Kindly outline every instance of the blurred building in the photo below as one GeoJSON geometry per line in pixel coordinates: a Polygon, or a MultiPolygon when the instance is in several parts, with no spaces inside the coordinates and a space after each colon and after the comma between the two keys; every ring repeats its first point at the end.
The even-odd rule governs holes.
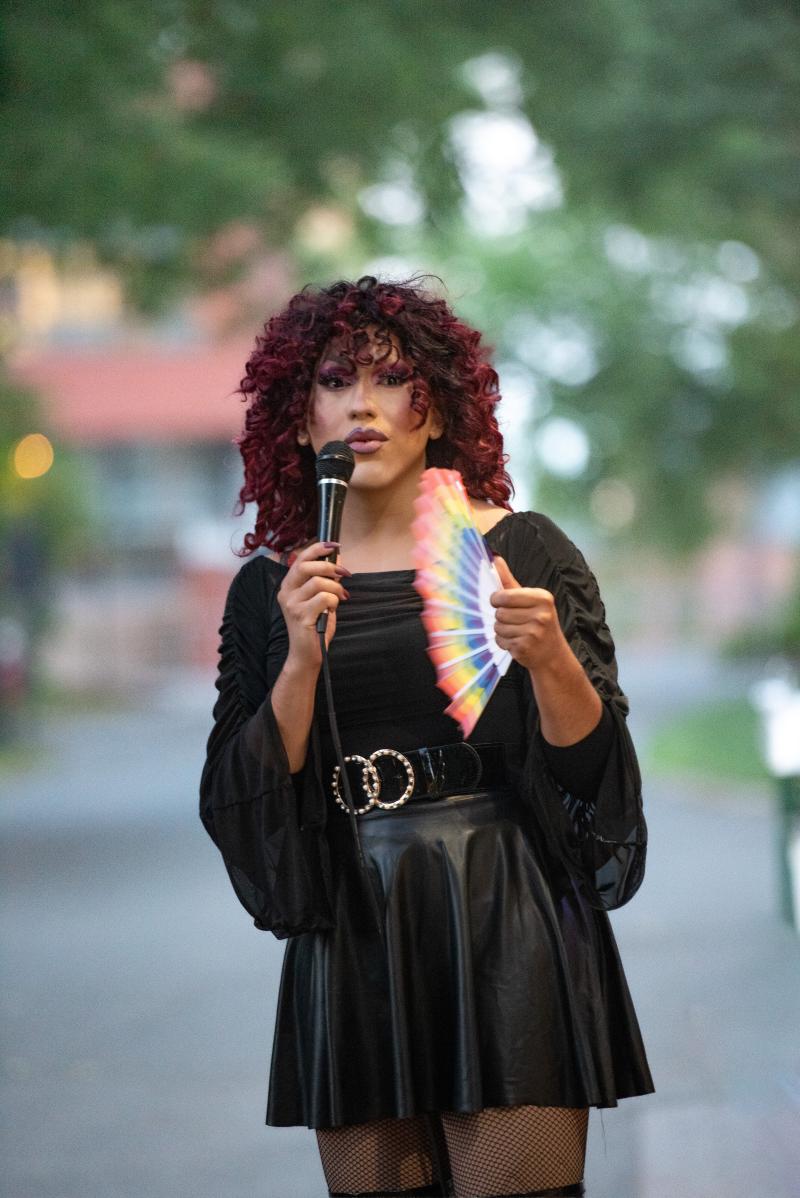
{"type": "Polygon", "coordinates": [[[98,536],[74,575],[60,579],[59,613],[45,653],[50,670],[65,684],[97,687],[143,685],[177,665],[209,667],[216,661],[217,635],[227,587],[240,562],[234,553],[249,525],[247,518],[234,519],[232,511],[241,482],[241,458],[233,441],[243,425],[243,406],[235,393],[251,343],[235,339],[220,344],[87,349],[42,348],[15,355],[14,374],[40,393],[53,439],[78,451],[87,501],[98,536]]]}
{"type": "Polygon", "coordinates": [[[293,264],[286,254],[266,250],[255,230],[239,222],[223,228],[210,245],[211,265],[223,275],[233,259],[247,262],[239,278],[186,301],[154,326],[138,325],[128,309],[120,279],[103,267],[90,243],[51,246],[38,239],[0,242],[0,344],[14,376],[40,393],[46,428],[56,446],[69,447],[79,459],[83,497],[92,519],[93,540],[73,569],[62,576],[52,600],[56,610],[44,649],[45,666],[55,679],[69,686],[121,690],[147,686],[182,667],[210,670],[216,662],[219,628],[227,587],[242,561],[234,553],[253,524],[252,512],[232,516],[241,480],[241,459],[233,439],[242,431],[244,406],[235,392],[253,345],[252,331],[294,291],[293,264]]]}

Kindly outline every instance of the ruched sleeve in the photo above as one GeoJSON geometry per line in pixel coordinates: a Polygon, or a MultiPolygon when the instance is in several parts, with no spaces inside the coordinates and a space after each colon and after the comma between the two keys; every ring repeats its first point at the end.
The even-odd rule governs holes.
{"type": "Polygon", "coordinates": [[[647,835],[642,803],[640,770],[627,725],[628,702],[618,683],[615,649],[596,580],[580,551],[551,520],[536,513],[522,513],[509,523],[508,537],[497,547],[522,585],[545,587],[553,593],[564,634],[603,702],[605,710],[600,724],[611,722],[610,732],[601,733],[609,748],[603,747],[604,758],[593,764],[593,790],[570,793],[556,775],[557,763],[551,748],[543,739],[531,686],[526,689],[529,725],[533,730],[523,764],[522,784],[532,800],[533,812],[551,854],[593,907],[609,910],[623,906],[637,891],[644,875],[647,835]]]}
{"type": "Polygon", "coordinates": [[[276,584],[268,562],[259,557],[243,565],[230,585],[221,626],[217,688],[218,693],[200,786],[200,819],[220,851],[235,892],[259,929],[272,931],[278,938],[333,926],[330,901],[330,872],[324,829],[319,818],[318,733],[314,723],[308,762],[300,773],[292,776],[272,708],[267,676],[271,629],[276,623],[276,584]]]}

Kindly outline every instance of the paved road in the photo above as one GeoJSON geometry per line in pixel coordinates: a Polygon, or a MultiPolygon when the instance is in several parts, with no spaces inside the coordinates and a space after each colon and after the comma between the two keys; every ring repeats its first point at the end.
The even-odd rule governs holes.
{"type": "MultiPolygon", "coordinates": [[[[196,786],[214,693],[208,680],[191,680],[136,711],[60,719],[44,727],[49,756],[35,769],[3,782],[4,898],[0,925],[7,982],[3,998],[4,1058],[5,1192],[12,1198],[318,1198],[325,1194],[312,1134],[303,1129],[266,1129],[263,1122],[273,1007],[282,948],[271,936],[256,932],[234,897],[218,856],[195,816],[196,786]]],[[[651,848],[647,881],[634,902],[613,917],[659,1092],[591,1118],[588,1198],[792,1198],[800,1175],[800,942],[777,920],[769,794],[676,782],[648,786],[651,848]]],[[[672,691],[643,668],[630,668],[628,684],[645,733],[672,691]]]]}

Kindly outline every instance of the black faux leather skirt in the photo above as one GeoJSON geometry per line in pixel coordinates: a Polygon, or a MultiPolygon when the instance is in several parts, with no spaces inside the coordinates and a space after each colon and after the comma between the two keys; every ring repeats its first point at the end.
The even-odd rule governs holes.
{"type": "Polygon", "coordinates": [[[432,1111],[467,1111],[522,1104],[577,1107],[616,1105],[619,1098],[652,1092],[653,1086],[635,1014],[607,915],[588,906],[571,886],[554,890],[526,823],[524,804],[512,788],[506,788],[431,801],[416,801],[393,811],[374,810],[358,819],[359,833],[383,920],[382,937],[354,857],[348,817],[335,808],[327,826],[336,875],[336,928],[330,932],[304,934],[287,942],[277,1014],[266,1122],[272,1125],[338,1126],[432,1111]]]}

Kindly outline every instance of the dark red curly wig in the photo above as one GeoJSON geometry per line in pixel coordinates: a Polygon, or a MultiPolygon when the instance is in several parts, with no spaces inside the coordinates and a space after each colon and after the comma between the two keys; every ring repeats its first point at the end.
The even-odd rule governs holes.
{"type": "Polygon", "coordinates": [[[478,332],[459,320],[444,301],[424,292],[420,276],[403,283],[383,283],[367,275],[354,283],[342,281],[321,289],[306,288],[291,299],[285,309],[267,322],[247,365],[239,390],[248,403],[244,431],[236,440],[244,462],[244,482],[234,511],[241,516],[245,503],[257,503],[256,531],[246,534],[239,556],[246,556],[262,546],[278,551],[296,548],[314,538],[316,525],[315,453],[311,447],[299,447],[295,435],[306,419],[315,372],[321,355],[332,338],[344,338],[358,347],[368,326],[376,326],[379,335],[394,334],[413,369],[411,404],[423,418],[431,401],[444,420],[444,435],[428,444],[427,464],[459,470],[468,493],[508,509],[512,487],[495,412],[499,400],[498,379],[478,332]]]}

